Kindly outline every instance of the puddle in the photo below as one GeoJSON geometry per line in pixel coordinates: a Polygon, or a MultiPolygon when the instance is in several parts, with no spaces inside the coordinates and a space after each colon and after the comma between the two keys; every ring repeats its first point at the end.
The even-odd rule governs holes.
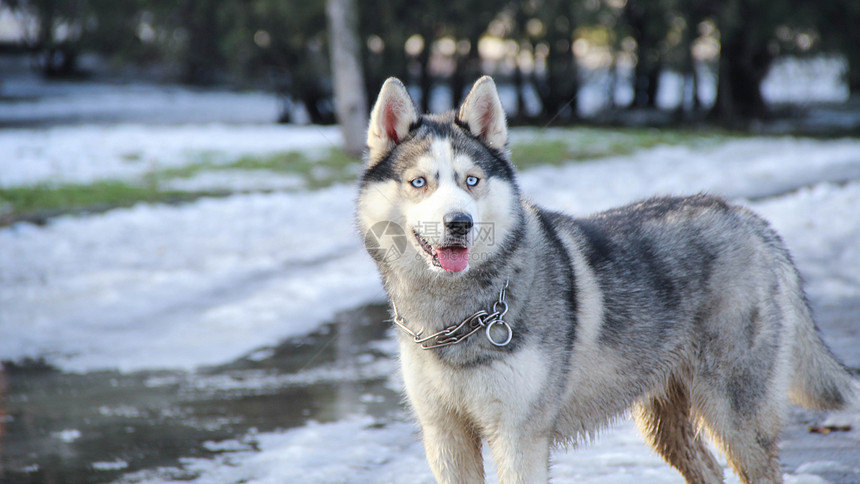
{"type": "Polygon", "coordinates": [[[39,364],[7,365],[0,373],[0,481],[12,483],[98,483],[114,481],[124,474],[146,469],[179,466],[181,457],[209,457],[241,447],[252,448],[253,443],[242,443],[242,436],[300,426],[310,421],[331,422],[353,414],[364,414],[383,419],[397,412],[402,398],[391,386],[390,377],[396,370],[394,358],[395,344],[388,334],[386,306],[374,304],[343,312],[314,334],[287,341],[276,347],[261,349],[230,364],[187,372],[160,372],[67,374],[39,364]]]}

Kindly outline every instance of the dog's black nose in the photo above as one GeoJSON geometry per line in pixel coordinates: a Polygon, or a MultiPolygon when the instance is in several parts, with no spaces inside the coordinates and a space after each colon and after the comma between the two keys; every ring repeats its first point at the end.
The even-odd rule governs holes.
{"type": "Polygon", "coordinates": [[[462,212],[453,212],[445,215],[443,219],[444,225],[451,235],[458,236],[464,236],[469,232],[473,225],[473,219],[469,214],[462,212]]]}

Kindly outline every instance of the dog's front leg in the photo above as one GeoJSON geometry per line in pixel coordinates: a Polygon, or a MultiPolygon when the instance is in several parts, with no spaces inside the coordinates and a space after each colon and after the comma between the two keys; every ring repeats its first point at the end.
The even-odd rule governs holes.
{"type": "Polygon", "coordinates": [[[484,483],[484,475],[480,437],[473,427],[459,418],[451,414],[441,414],[435,413],[431,415],[418,415],[421,423],[424,443],[428,460],[437,482],[454,484],[463,483],[484,483]]]}
{"type": "Polygon", "coordinates": [[[491,437],[489,443],[493,456],[496,461],[500,483],[507,484],[544,483],[548,482],[549,454],[549,436],[529,432],[526,428],[501,430],[491,437]]]}

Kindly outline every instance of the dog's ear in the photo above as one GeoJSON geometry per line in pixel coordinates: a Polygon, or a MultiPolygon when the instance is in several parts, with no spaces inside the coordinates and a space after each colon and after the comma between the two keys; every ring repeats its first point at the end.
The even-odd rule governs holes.
{"type": "Polygon", "coordinates": [[[460,121],[468,126],[472,134],[492,148],[499,150],[504,150],[507,142],[507,131],[505,115],[495,84],[491,77],[485,76],[476,81],[460,109],[458,117],[460,121]]]}
{"type": "Polygon", "coordinates": [[[385,81],[372,111],[367,134],[367,142],[369,153],[368,159],[370,164],[377,162],[395,146],[401,142],[408,134],[412,125],[418,121],[418,116],[413,102],[402,82],[396,78],[392,77],[385,81]]]}

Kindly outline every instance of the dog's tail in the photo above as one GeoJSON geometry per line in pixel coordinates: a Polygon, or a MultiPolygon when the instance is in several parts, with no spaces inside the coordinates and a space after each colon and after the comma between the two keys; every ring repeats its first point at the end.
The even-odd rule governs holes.
{"type": "Polygon", "coordinates": [[[812,409],[831,410],[850,408],[860,408],[860,384],[835,357],[823,341],[816,326],[806,297],[801,287],[800,278],[792,265],[785,270],[791,289],[791,313],[796,316],[793,349],[793,374],[789,391],[789,397],[793,403],[812,409]]]}

